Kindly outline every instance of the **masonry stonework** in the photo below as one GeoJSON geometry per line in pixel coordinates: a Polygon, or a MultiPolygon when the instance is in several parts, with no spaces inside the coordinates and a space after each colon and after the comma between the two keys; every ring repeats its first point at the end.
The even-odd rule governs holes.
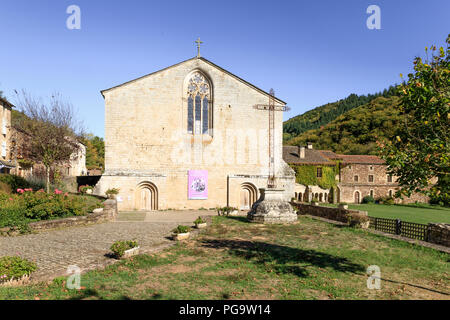
{"type": "MultiPolygon", "coordinates": [[[[199,209],[219,206],[250,207],[252,203],[245,204],[252,190],[258,194],[258,188],[266,187],[269,168],[268,141],[268,111],[253,109],[254,104],[268,104],[268,94],[224,70],[203,58],[195,58],[102,92],[105,99],[105,172],[93,192],[103,195],[110,188],[119,188],[118,202],[119,210],[199,209]],[[197,72],[204,76],[211,85],[211,130],[205,134],[188,133],[188,113],[187,86],[191,75],[197,72]],[[188,170],[208,170],[208,198],[203,200],[188,200],[188,170]]],[[[286,200],[293,196],[294,173],[282,159],[282,112],[275,112],[275,151],[274,158],[278,187],[286,189],[286,200]]],[[[277,105],[284,105],[283,101],[276,99],[277,105]]]]}

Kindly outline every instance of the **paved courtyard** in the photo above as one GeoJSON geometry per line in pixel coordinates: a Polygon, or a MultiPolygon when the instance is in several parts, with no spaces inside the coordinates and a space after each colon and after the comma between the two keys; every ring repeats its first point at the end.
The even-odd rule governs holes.
{"type": "Polygon", "coordinates": [[[159,250],[169,246],[174,242],[166,237],[169,237],[173,228],[180,224],[192,225],[193,221],[200,215],[216,215],[215,211],[198,210],[200,211],[169,211],[147,212],[120,212],[116,222],[110,222],[87,226],[67,228],[14,237],[0,237],[0,256],[13,255],[18,255],[33,261],[37,263],[38,269],[33,275],[34,280],[48,280],[58,276],[65,275],[69,265],[76,265],[84,271],[105,266],[116,261],[108,256],[110,246],[114,241],[121,240],[136,239],[141,247],[141,252],[150,252],[159,250]]]}

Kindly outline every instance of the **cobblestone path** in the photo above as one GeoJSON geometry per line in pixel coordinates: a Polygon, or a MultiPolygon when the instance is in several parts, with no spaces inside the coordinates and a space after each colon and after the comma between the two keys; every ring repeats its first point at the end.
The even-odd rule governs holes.
{"type": "Polygon", "coordinates": [[[121,240],[136,239],[140,245],[142,253],[156,251],[172,245],[173,241],[167,238],[171,230],[179,224],[190,224],[199,215],[212,215],[216,212],[208,211],[166,211],[164,212],[121,212],[116,222],[109,222],[88,226],[74,227],[48,231],[40,233],[13,237],[0,237],[0,256],[13,255],[18,255],[33,261],[37,263],[38,269],[33,275],[33,280],[48,280],[58,276],[65,275],[69,265],[76,265],[81,268],[82,272],[108,265],[117,261],[108,256],[110,246],[114,241],[121,240]]]}

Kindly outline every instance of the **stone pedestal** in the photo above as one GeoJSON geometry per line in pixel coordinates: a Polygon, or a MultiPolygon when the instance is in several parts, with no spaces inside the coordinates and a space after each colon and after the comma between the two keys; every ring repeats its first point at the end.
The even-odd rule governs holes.
{"type": "Polygon", "coordinates": [[[250,212],[248,213],[247,218],[250,222],[263,223],[292,223],[297,221],[297,215],[290,204],[284,198],[284,189],[267,189],[261,188],[260,191],[261,196],[254,204],[250,212]]]}

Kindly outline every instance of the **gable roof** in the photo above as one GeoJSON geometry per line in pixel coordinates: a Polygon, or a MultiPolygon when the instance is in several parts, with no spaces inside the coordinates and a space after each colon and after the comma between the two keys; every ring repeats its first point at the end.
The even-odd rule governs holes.
{"type": "Polygon", "coordinates": [[[4,98],[0,97],[0,102],[3,103],[1,104],[10,108],[14,107],[14,105],[4,98]]]}
{"type": "Polygon", "coordinates": [[[339,155],[339,157],[343,160],[343,164],[385,164],[385,161],[377,156],[371,155],[339,155]]]}
{"type": "MultiPolygon", "coordinates": [[[[269,93],[257,87],[243,79],[228,71],[224,69],[203,57],[194,57],[170,66],[162,69],[143,76],[123,83],[113,87],[106,89],[100,91],[103,97],[105,92],[115,89],[128,84],[142,79],[158,73],[180,65],[187,62],[197,59],[201,60],[206,63],[219,70],[225,73],[239,81],[254,89],[263,94],[269,97],[270,95],[269,93]]],[[[284,105],[287,103],[282,100],[275,97],[275,100],[279,103],[284,105]]]]}
{"type": "Polygon", "coordinates": [[[326,157],[322,154],[321,150],[309,149],[305,148],[305,158],[300,158],[299,151],[299,147],[295,146],[283,146],[283,159],[286,163],[290,164],[315,165],[335,165],[335,162],[331,161],[326,157]]]}

